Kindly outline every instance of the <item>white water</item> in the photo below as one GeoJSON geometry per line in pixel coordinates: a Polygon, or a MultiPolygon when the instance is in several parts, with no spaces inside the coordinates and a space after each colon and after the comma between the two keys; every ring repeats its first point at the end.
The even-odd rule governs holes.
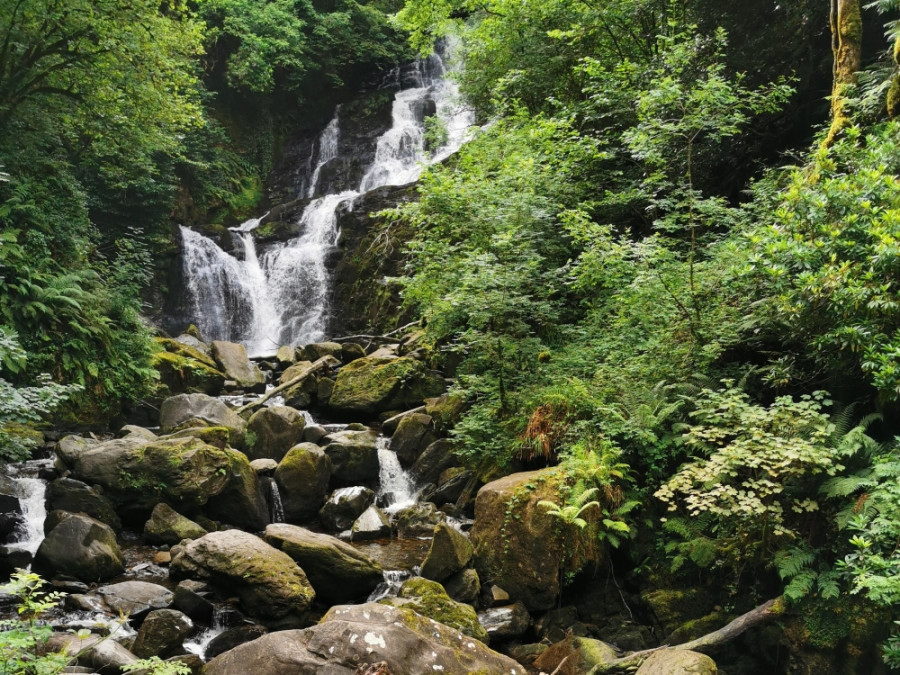
{"type": "MultiPolygon", "coordinates": [[[[402,468],[395,452],[391,451],[388,447],[391,439],[381,436],[377,440],[378,457],[380,466],[379,471],[379,485],[378,496],[390,500],[389,505],[382,510],[388,513],[395,513],[416,503],[416,492],[415,485],[406,471],[402,468]]],[[[380,504],[382,499],[377,500],[380,504]]]]}
{"type": "MultiPolygon", "coordinates": [[[[273,245],[264,255],[258,256],[252,232],[262,219],[254,219],[235,229],[243,242],[244,260],[240,262],[204,236],[182,227],[183,266],[192,317],[206,339],[224,339],[244,343],[251,357],[270,355],[282,344],[298,345],[318,341],[325,337],[329,313],[330,281],[326,265],[327,255],[336,247],[340,234],[337,224],[339,209],[351,210],[357,197],[379,187],[415,182],[426,164],[440,161],[459,149],[475,119],[472,111],[459,105],[458,86],[446,78],[445,62],[435,54],[416,65],[412,87],[398,91],[392,105],[392,127],[378,139],[374,161],[366,171],[357,189],[321,196],[310,202],[298,222],[302,234],[291,242],[273,245]],[[425,149],[424,111],[430,100],[434,103],[436,113],[447,132],[446,142],[429,156],[425,149]]],[[[340,108],[320,135],[317,145],[319,157],[307,190],[308,198],[316,196],[322,167],[337,156],[340,133],[340,108]]],[[[399,81],[402,72],[398,68],[393,75],[399,81]]]]}
{"type": "Polygon", "coordinates": [[[383,575],[384,580],[375,588],[367,599],[367,602],[376,602],[384,598],[391,597],[397,597],[404,582],[414,576],[418,576],[418,567],[412,571],[406,570],[384,570],[383,575]]]}
{"type": "Polygon", "coordinates": [[[25,530],[18,532],[18,540],[7,547],[12,550],[21,550],[28,551],[33,557],[44,538],[43,524],[47,514],[45,505],[46,481],[36,477],[39,470],[50,464],[49,460],[34,460],[15,465],[9,465],[7,469],[9,475],[15,482],[18,489],[18,496],[23,513],[25,530]]]}

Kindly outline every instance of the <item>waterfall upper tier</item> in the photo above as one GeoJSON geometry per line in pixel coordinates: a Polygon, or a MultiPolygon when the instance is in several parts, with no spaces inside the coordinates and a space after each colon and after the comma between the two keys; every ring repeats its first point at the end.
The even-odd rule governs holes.
{"type": "Polygon", "coordinates": [[[444,58],[437,54],[391,73],[387,84],[396,91],[391,102],[390,126],[375,139],[370,162],[356,172],[338,170],[355,162],[355,149],[346,148],[342,126],[345,109],[340,105],[313,145],[298,197],[310,200],[292,226],[297,233],[291,240],[257,246],[258,235],[267,216],[250,220],[233,230],[232,251],[227,251],[212,240],[187,228],[181,228],[184,276],[189,317],[207,339],[222,339],[244,343],[252,356],[272,354],[281,345],[315,342],[327,335],[332,308],[329,260],[334,254],[340,237],[339,214],[351,212],[359,196],[382,187],[408,184],[418,179],[425,165],[441,160],[458,150],[475,120],[472,111],[460,104],[457,85],[448,78],[444,58]],[[432,124],[441,130],[442,144],[428,152],[426,126],[432,124]],[[347,185],[350,178],[359,182],[347,185]]]}

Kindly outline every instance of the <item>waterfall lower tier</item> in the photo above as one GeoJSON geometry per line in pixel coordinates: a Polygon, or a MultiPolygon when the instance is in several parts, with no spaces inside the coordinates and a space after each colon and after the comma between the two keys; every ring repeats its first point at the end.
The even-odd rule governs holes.
{"type": "Polygon", "coordinates": [[[379,486],[378,499],[379,503],[386,503],[384,510],[389,513],[395,513],[401,509],[414,505],[416,501],[416,491],[414,483],[408,473],[402,469],[397,454],[388,448],[391,439],[384,437],[379,437],[377,443],[379,466],[379,486]]]}
{"type": "Polygon", "coordinates": [[[355,188],[316,196],[332,182],[321,180],[333,164],[353,165],[353,157],[341,157],[342,111],[341,107],[319,136],[313,152],[317,161],[305,182],[303,198],[311,199],[296,222],[299,235],[292,240],[262,247],[258,244],[256,230],[267,216],[249,221],[234,229],[236,257],[205,236],[182,226],[183,268],[190,317],[207,340],[220,339],[244,343],[252,356],[271,355],[280,345],[297,345],[321,340],[328,332],[331,290],[328,258],[336,249],[340,235],[338,214],[352,210],[357,197],[379,187],[403,185],[417,180],[425,165],[445,159],[462,145],[474,120],[472,111],[460,105],[457,85],[447,78],[443,56],[436,54],[408,69],[397,69],[390,86],[400,89],[393,98],[390,128],[377,139],[373,161],[365,167],[355,188]],[[436,119],[445,141],[430,154],[427,147],[426,119],[436,119]]]}

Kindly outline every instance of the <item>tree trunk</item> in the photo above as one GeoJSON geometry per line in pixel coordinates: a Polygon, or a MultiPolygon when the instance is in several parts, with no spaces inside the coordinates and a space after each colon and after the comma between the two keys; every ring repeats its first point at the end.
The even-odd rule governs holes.
{"type": "Polygon", "coordinates": [[[832,124],[822,146],[826,148],[833,144],[839,132],[849,124],[850,120],[848,108],[848,92],[857,84],[857,74],[861,67],[862,53],[862,18],[860,0],[831,0],[830,24],[831,28],[833,60],[833,83],[831,99],[832,124]]]}

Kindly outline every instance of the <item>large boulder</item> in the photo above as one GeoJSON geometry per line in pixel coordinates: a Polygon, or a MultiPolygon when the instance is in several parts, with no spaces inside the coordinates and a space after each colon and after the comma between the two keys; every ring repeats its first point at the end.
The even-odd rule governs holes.
{"type": "Polygon", "coordinates": [[[715,662],[707,655],[692,651],[675,648],[665,648],[652,653],[636,671],[636,675],[716,675],[718,671],[715,662]]]}
{"type": "Polygon", "coordinates": [[[512,599],[522,601],[530,611],[548,610],[554,606],[560,591],[559,571],[561,562],[566,553],[558,523],[538,502],[542,500],[556,501],[561,478],[557,468],[513,474],[487,484],[479,491],[476,499],[475,520],[470,536],[475,548],[475,565],[481,579],[498,583],[509,593],[512,599]]]}
{"type": "Polygon", "coordinates": [[[247,423],[221,400],[199,393],[193,394],[181,394],[165,399],[160,408],[160,425],[163,433],[169,433],[188,427],[206,426],[211,427],[224,427],[231,430],[232,445],[238,445],[242,439],[247,423]]]}
{"type": "Polygon", "coordinates": [[[116,534],[108,525],[83,514],[72,514],[56,511],[58,524],[50,530],[38,549],[34,563],[35,569],[46,574],[62,573],[84,581],[95,581],[107,579],[124,572],[124,558],[116,540],[116,534]]]}
{"type": "Polygon", "coordinates": [[[486,609],[478,613],[478,619],[487,632],[491,642],[506,641],[520,637],[527,631],[531,624],[531,616],[522,603],[500,607],[494,607],[486,609]]]}
{"type": "Polygon", "coordinates": [[[533,665],[537,669],[548,672],[555,672],[559,675],[582,675],[589,672],[595,666],[608,664],[616,659],[616,652],[610,645],[598,640],[580,637],[570,636],[565,639],[552,645],[535,660],[533,665]]]}
{"type": "Polygon", "coordinates": [[[282,395],[287,405],[302,409],[307,407],[311,404],[317,393],[319,376],[328,373],[333,369],[340,366],[340,361],[333,357],[326,355],[314,361],[301,361],[286,369],[279,379],[279,385],[294,383],[283,391],[282,395]]]}
{"type": "Polygon", "coordinates": [[[334,537],[310,531],[300,527],[284,524],[272,524],[267,527],[265,533],[266,541],[276,548],[288,554],[305,572],[316,593],[317,597],[331,604],[351,601],[368,596],[383,579],[383,570],[380,564],[351,546],[334,537]]]}
{"type": "Polygon", "coordinates": [[[228,483],[228,472],[232,463],[232,457],[228,452],[207,444],[196,438],[165,438],[150,442],[144,439],[130,437],[111,440],[91,447],[79,453],[71,466],[72,474],[80,480],[102,486],[106,495],[118,504],[139,509],[149,509],[162,500],[172,504],[203,505],[213,495],[221,493],[228,483]]]}
{"type": "Polygon", "coordinates": [[[438,525],[446,521],[446,515],[437,509],[433,503],[421,502],[397,511],[395,518],[398,536],[402,538],[411,538],[431,536],[438,525]]]}
{"type": "Polygon", "coordinates": [[[159,381],[162,389],[161,396],[185,393],[203,393],[213,395],[218,393],[222,390],[226,377],[218,368],[216,363],[204,352],[194,346],[179,341],[166,338],[155,338],[160,349],[152,356],[152,364],[159,374],[159,381]]]}
{"type": "Polygon", "coordinates": [[[398,597],[387,597],[380,602],[397,607],[405,607],[446,626],[454,627],[461,632],[484,643],[488,643],[488,633],[481,624],[472,606],[452,600],[439,583],[418,577],[413,577],[402,584],[398,597]]]}
{"type": "Polygon", "coordinates": [[[203,675],[233,675],[237,673],[263,673],[270,675],[353,675],[361,663],[386,662],[389,672],[398,674],[437,673],[444,675],[470,675],[476,673],[490,673],[494,675],[524,675],[523,667],[511,659],[492,651],[480,641],[468,638],[456,630],[420,616],[412,610],[373,603],[333,607],[319,624],[306,629],[275,632],[240,646],[213,659],[203,668],[203,675]]]}
{"type": "Polygon", "coordinates": [[[313,443],[301,443],[291,448],[279,463],[274,473],[274,478],[279,489],[283,507],[285,519],[290,522],[303,522],[313,519],[322,507],[328,494],[328,489],[332,471],[331,460],[321,447],[313,443]]]}
{"type": "Polygon", "coordinates": [[[349,431],[334,432],[323,439],[324,450],[331,460],[332,466],[332,477],[341,484],[348,484],[352,485],[373,481],[377,479],[379,472],[379,465],[377,448],[376,444],[377,436],[376,432],[370,430],[362,431],[349,431]]]}
{"type": "Polygon", "coordinates": [[[355,520],[351,527],[350,542],[374,540],[375,539],[390,538],[392,530],[390,521],[383,511],[373,504],[355,520]]]}
{"type": "Polygon", "coordinates": [[[174,545],[185,539],[195,539],[207,534],[207,530],[193,521],[180,514],[166,504],[161,502],[155,506],[149,520],[144,525],[144,538],[148,543],[174,545]]]}
{"type": "Polygon", "coordinates": [[[319,512],[319,520],[325,528],[334,531],[342,531],[351,527],[354,522],[375,500],[375,493],[368,488],[357,486],[335,490],[319,512]]]}
{"type": "Polygon", "coordinates": [[[235,450],[227,449],[223,451],[228,458],[229,462],[225,469],[226,484],[218,493],[210,497],[204,509],[205,514],[213,519],[246,529],[255,531],[262,530],[270,521],[269,507],[261,482],[245,454],[235,450]]]}
{"type": "Polygon", "coordinates": [[[292,446],[302,442],[304,429],[306,424],[305,419],[300,412],[293,408],[282,406],[274,406],[261,409],[250,418],[246,429],[244,445],[244,452],[251,460],[267,458],[280,461],[292,446]]]}
{"type": "Polygon", "coordinates": [[[413,413],[404,416],[400,421],[391,437],[390,450],[396,453],[401,465],[408,467],[417,459],[423,450],[437,439],[432,418],[427,415],[419,413],[413,413]]]}
{"type": "Polygon", "coordinates": [[[90,486],[83,482],[70,478],[58,478],[48,484],[46,495],[47,510],[61,510],[73,513],[83,513],[105,523],[115,530],[121,529],[121,523],[111,500],[103,494],[99,488],[90,486]]]}
{"type": "Polygon", "coordinates": [[[174,595],[172,591],[163,586],[149,582],[133,580],[102,586],[86,597],[95,602],[89,603],[98,607],[103,611],[115,615],[122,615],[127,617],[143,615],[153,610],[166,608],[172,603],[174,595]]]}
{"type": "Polygon", "coordinates": [[[449,578],[465,568],[473,556],[474,548],[466,536],[454,528],[444,523],[439,523],[434,527],[431,546],[421,566],[421,577],[442,583],[449,578]]]}
{"type": "Polygon", "coordinates": [[[426,447],[411,466],[409,472],[419,484],[437,483],[442,473],[449,468],[456,466],[458,463],[453,453],[453,442],[449,439],[439,439],[426,447]]]}
{"type": "Polygon", "coordinates": [[[228,379],[236,381],[243,388],[251,391],[262,392],[265,387],[265,378],[262,372],[250,361],[245,348],[240,344],[217,340],[211,343],[211,354],[228,379]]]}
{"type": "Polygon", "coordinates": [[[329,404],[330,408],[341,414],[352,414],[375,415],[381,412],[406,409],[419,405],[427,398],[437,396],[443,392],[445,384],[440,374],[429,370],[419,361],[408,357],[396,358],[383,358],[370,356],[352,361],[343,367],[338,374],[329,404]]]}
{"type": "Polygon", "coordinates": [[[171,609],[161,609],[150,612],[144,620],[132,647],[132,651],[138,658],[147,658],[154,656],[165,658],[180,652],[182,648],[182,643],[193,630],[194,626],[189,617],[179,611],[171,609]]]}
{"type": "Polygon", "coordinates": [[[264,619],[277,619],[291,615],[302,617],[314,599],[315,593],[304,572],[286,553],[278,550],[254,535],[237,530],[229,530],[222,532],[213,532],[189,543],[175,556],[170,566],[170,575],[175,579],[191,578],[209,581],[237,595],[243,608],[249,613],[264,619]]]}
{"type": "Polygon", "coordinates": [[[341,359],[343,353],[343,349],[341,344],[333,342],[325,342],[321,343],[314,343],[306,345],[298,349],[298,359],[314,362],[325,356],[330,356],[336,359],[341,359]]]}

